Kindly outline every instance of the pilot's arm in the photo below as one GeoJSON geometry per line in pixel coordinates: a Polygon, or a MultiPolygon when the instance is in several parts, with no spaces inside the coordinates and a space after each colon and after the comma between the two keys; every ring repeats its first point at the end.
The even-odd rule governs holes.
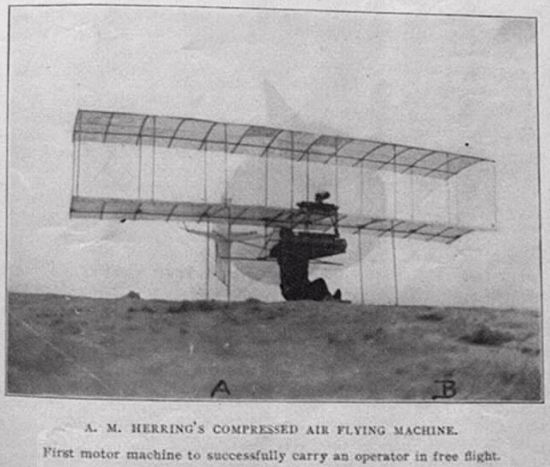
{"type": "Polygon", "coordinates": [[[280,250],[281,248],[279,243],[278,242],[270,251],[269,257],[278,258],[280,254],[280,250]]]}

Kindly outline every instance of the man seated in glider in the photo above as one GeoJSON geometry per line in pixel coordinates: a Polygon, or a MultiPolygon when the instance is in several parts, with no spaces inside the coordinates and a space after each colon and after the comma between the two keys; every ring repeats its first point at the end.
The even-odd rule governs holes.
{"type": "Polygon", "coordinates": [[[270,251],[270,256],[276,259],[280,269],[281,290],[283,297],[288,301],[301,300],[341,300],[341,291],[338,289],[333,296],[329,291],[325,279],[319,278],[311,282],[308,277],[308,273],[309,259],[305,253],[302,245],[295,241],[296,237],[293,231],[289,228],[282,227],[279,232],[280,240],[270,251]]]}

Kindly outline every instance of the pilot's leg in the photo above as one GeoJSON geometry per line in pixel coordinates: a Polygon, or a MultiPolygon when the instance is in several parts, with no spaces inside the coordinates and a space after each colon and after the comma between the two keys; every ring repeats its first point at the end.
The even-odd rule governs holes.
{"type": "Polygon", "coordinates": [[[318,301],[325,300],[329,297],[332,297],[329,291],[326,283],[324,279],[319,278],[310,283],[309,288],[308,298],[312,300],[316,300],[318,301]]]}
{"type": "Polygon", "coordinates": [[[283,287],[281,284],[280,289],[281,287],[281,292],[286,301],[293,301],[306,299],[308,297],[304,297],[305,293],[301,288],[297,287],[283,287]]]}

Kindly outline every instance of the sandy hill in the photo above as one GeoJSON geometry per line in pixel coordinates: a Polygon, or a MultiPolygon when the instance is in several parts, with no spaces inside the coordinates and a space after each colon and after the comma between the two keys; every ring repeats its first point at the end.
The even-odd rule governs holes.
{"type": "Polygon", "coordinates": [[[193,301],[175,302],[141,299],[137,293],[116,299],[102,299],[53,295],[10,293],[9,300],[8,392],[23,394],[114,397],[123,398],[209,398],[213,388],[222,379],[227,383],[231,398],[262,399],[362,400],[429,400],[441,391],[439,380],[454,380],[457,392],[454,400],[537,400],[541,399],[540,315],[533,310],[474,309],[339,304],[332,302],[295,302],[265,303],[255,300],[227,304],[213,301],[193,301]]]}

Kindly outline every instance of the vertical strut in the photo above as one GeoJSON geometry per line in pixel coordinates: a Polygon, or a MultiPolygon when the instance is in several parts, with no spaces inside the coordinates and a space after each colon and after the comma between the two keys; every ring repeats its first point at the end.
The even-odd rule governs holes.
{"type": "Polygon", "coordinates": [[[224,123],[224,202],[226,206],[227,212],[227,225],[228,223],[227,231],[228,245],[227,272],[227,302],[230,302],[231,298],[231,237],[231,216],[229,204],[228,193],[228,152],[227,129],[227,124],[224,123]]]}
{"type": "Polygon", "coordinates": [[[415,188],[414,181],[414,174],[411,174],[410,179],[410,190],[411,210],[411,220],[413,220],[414,222],[415,216],[414,212],[415,210],[415,195],[414,188],[415,188]]]}
{"type": "Polygon", "coordinates": [[[79,133],[78,136],[77,148],[76,159],[76,181],[75,186],[76,196],[80,195],[79,194],[79,185],[80,173],[81,151],[81,133],[79,133]]]}
{"type": "Polygon", "coordinates": [[[358,229],[358,242],[359,264],[359,270],[360,286],[361,300],[361,304],[365,304],[364,295],[364,277],[363,273],[362,252],[362,242],[361,235],[362,229],[358,229]]]}
{"type": "Polygon", "coordinates": [[[228,201],[228,153],[227,130],[227,124],[224,123],[224,197],[226,204],[228,201]]]}
{"type": "Polygon", "coordinates": [[[269,181],[268,183],[269,177],[269,164],[268,166],[269,158],[269,148],[266,148],[265,153],[265,167],[264,174],[265,184],[264,189],[265,187],[264,198],[264,204],[267,208],[268,203],[269,185],[269,181]]]}
{"type": "Polygon", "coordinates": [[[227,271],[227,302],[230,302],[231,298],[231,254],[232,256],[231,247],[231,226],[229,208],[228,211],[228,242],[229,240],[228,248],[227,271]]]}
{"type": "Polygon", "coordinates": [[[455,182],[454,197],[454,203],[455,209],[454,220],[457,225],[461,224],[460,223],[460,208],[458,190],[456,183],[455,182]]]}
{"type": "Polygon", "coordinates": [[[139,144],[138,169],[138,198],[141,198],[141,192],[142,172],[142,138],[140,134],[139,140],[139,144]]]}
{"type": "Polygon", "coordinates": [[[208,204],[208,191],[207,164],[207,144],[206,142],[204,146],[203,157],[203,194],[204,202],[208,204]]]}
{"type": "MultiPolygon", "coordinates": [[[[268,203],[269,190],[269,186],[268,182],[269,178],[269,167],[268,163],[269,159],[269,148],[265,148],[265,161],[264,182],[265,180],[264,187],[264,206],[267,207],[268,203]]],[[[264,237],[267,238],[267,225],[268,224],[264,223],[264,237]]]]}
{"type": "Polygon", "coordinates": [[[309,163],[309,152],[307,152],[306,155],[306,200],[308,201],[310,200],[309,191],[310,180],[309,163]]]}
{"type": "MultiPolygon", "coordinates": [[[[397,265],[397,261],[395,239],[395,223],[392,226],[391,238],[394,281],[395,305],[397,306],[399,305],[398,282],[397,265]]],[[[393,145],[393,171],[394,175],[393,177],[394,181],[393,185],[393,201],[394,219],[393,223],[397,218],[397,182],[396,159],[396,147],[397,146],[393,145]]]]}
{"type": "Polygon", "coordinates": [[[493,177],[493,210],[494,216],[493,227],[495,228],[497,227],[498,217],[498,213],[497,192],[497,177],[496,164],[492,163],[494,164],[491,164],[493,177]]]}
{"type": "Polygon", "coordinates": [[[209,280],[210,260],[210,222],[211,221],[207,220],[206,231],[207,235],[206,236],[206,268],[205,281],[205,296],[206,300],[209,300],[209,284],[210,278],[209,280]]]}
{"type": "Polygon", "coordinates": [[[152,153],[152,191],[151,189],[152,198],[154,201],[155,195],[155,180],[156,158],[156,116],[153,116],[153,130],[152,153]]]}
{"type": "MultiPolygon", "coordinates": [[[[451,222],[451,184],[449,180],[450,179],[446,179],[445,182],[447,190],[447,222],[450,226],[451,222]]],[[[450,170],[449,163],[449,155],[450,154],[446,153],[446,170],[448,171],[450,170]]]]}
{"type": "Polygon", "coordinates": [[[72,162],[72,178],[71,193],[74,197],[75,193],[76,175],[76,142],[74,138],[73,139],[72,162]]]}
{"type": "Polygon", "coordinates": [[[292,209],[294,205],[294,134],[291,130],[290,134],[291,154],[291,162],[290,183],[290,208],[292,209]]]}
{"type": "Polygon", "coordinates": [[[361,164],[360,169],[360,212],[363,216],[364,212],[364,166],[365,165],[361,164]]]}
{"type": "MultiPolygon", "coordinates": [[[[209,298],[209,292],[210,274],[209,270],[210,266],[210,222],[208,217],[207,222],[206,229],[207,227],[206,244],[206,265],[205,286],[206,300],[210,299],[209,298]]],[[[205,203],[208,203],[208,190],[207,167],[207,144],[206,141],[204,145],[203,158],[203,194],[205,203]]]]}
{"type": "Polygon", "coordinates": [[[337,155],[338,151],[338,138],[335,138],[334,158],[335,158],[334,164],[335,166],[335,204],[338,205],[339,197],[339,159],[337,155]]]}

